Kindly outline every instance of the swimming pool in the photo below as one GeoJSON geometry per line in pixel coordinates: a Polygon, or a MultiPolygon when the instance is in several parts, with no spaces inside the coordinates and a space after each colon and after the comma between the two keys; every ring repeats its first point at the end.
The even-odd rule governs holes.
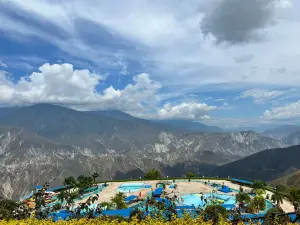
{"type": "Polygon", "coordinates": [[[131,192],[135,192],[139,191],[144,188],[150,188],[153,186],[149,185],[148,185],[144,183],[123,183],[125,184],[121,184],[118,188],[117,191],[120,192],[127,193],[131,192]]]}
{"type": "MultiPolygon", "coordinates": [[[[219,201],[220,204],[224,204],[228,205],[235,204],[236,198],[235,200],[235,196],[228,195],[222,194],[212,194],[208,193],[210,194],[204,194],[202,198],[207,199],[208,204],[212,204],[212,202],[214,199],[218,201],[219,201]]],[[[187,195],[183,195],[182,197],[184,206],[185,205],[194,205],[195,207],[199,207],[204,208],[205,204],[204,199],[202,202],[201,197],[201,195],[199,194],[189,194],[187,195]]]]}

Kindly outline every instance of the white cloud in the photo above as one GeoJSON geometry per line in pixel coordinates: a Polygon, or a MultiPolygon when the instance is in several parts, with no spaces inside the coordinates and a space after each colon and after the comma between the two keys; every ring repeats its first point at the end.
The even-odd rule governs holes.
{"type": "Polygon", "coordinates": [[[272,91],[260,89],[250,89],[245,91],[238,97],[235,99],[242,99],[249,98],[249,97],[253,99],[255,103],[260,104],[265,103],[269,101],[273,100],[286,93],[288,91],[272,91]]]}
{"type": "MultiPolygon", "coordinates": [[[[107,49],[90,44],[79,35],[81,31],[76,26],[79,19],[91,22],[96,26],[102,26],[114,36],[119,36],[138,50],[133,55],[125,51],[124,57],[136,60],[151,69],[155,68],[154,72],[150,71],[153,78],[161,81],[164,85],[171,86],[181,85],[193,89],[210,89],[210,85],[217,85],[221,88],[228,87],[232,89],[238,87],[254,86],[258,84],[297,86],[300,82],[298,62],[299,54],[296,47],[300,38],[300,29],[299,4],[286,0],[280,0],[274,14],[274,24],[263,28],[266,34],[263,42],[229,46],[225,45],[214,45],[214,37],[203,38],[199,23],[211,10],[215,4],[205,0],[191,0],[188,5],[181,1],[137,1],[133,0],[124,2],[116,1],[96,1],[89,5],[86,1],[72,1],[72,4],[63,4],[59,1],[36,1],[32,0],[22,1],[9,1],[15,9],[25,10],[30,15],[36,15],[40,21],[48,21],[67,32],[68,38],[61,38],[47,32],[47,27],[43,30],[4,15],[0,16],[1,20],[0,29],[21,36],[37,36],[43,38],[72,55],[90,60],[97,64],[101,61],[107,65],[115,65],[122,68],[124,73],[129,72],[125,60],[119,60],[114,57],[118,49],[107,49]],[[254,55],[249,63],[236,63],[234,59],[246,54],[254,55]],[[280,73],[271,73],[269,68],[286,68],[284,76],[280,73]]],[[[91,28],[85,27],[86,31],[91,28]]],[[[217,0],[213,3],[221,1],[217,0]]]]}
{"type": "Polygon", "coordinates": [[[8,67],[7,64],[0,60],[0,67],[8,68],[6,67],[8,67]]]}
{"type": "Polygon", "coordinates": [[[300,121],[300,99],[299,101],[283,106],[275,107],[270,110],[266,110],[263,115],[262,118],[266,120],[286,120],[299,119],[300,121]]]}
{"type": "Polygon", "coordinates": [[[127,111],[134,111],[144,109],[144,105],[151,104],[161,86],[159,83],[151,80],[148,74],[143,73],[133,77],[134,84],[128,84],[123,90],[117,90],[111,86],[99,93],[96,89],[97,85],[101,82],[102,76],[98,74],[92,73],[88,70],[75,70],[71,64],[55,64],[51,65],[47,63],[43,65],[39,68],[39,72],[33,72],[30,76],[21,78],[17,83],[13,83],[9,78],[8,74],[0,70],[0,103],[10,105],[18,105],[38,103],[48,103],[65,104],[82,110],[91,109],[103,109],[112,108],[127,111]]]}
{"type": "Polygon", "coordinates": [[[165,104],[162,108],[157,111],[157,117],[160,119],[181,119],[200,120],[206,120],[211,118],[207,115],[210,111],[217,109],[217,107],[215,106],[210,106],[204,103],[201,103],[191,102],[189,103],[183,103],[175,105],[169,104],[165,104]]]}

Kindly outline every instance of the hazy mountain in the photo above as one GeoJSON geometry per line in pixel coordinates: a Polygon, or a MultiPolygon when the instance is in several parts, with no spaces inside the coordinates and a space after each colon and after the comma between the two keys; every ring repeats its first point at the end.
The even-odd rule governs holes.
{"type": "Polygon", "coordinates": [[[300,170],[296,170],[296,172],[290,174],[279,178],[271,182],[274,185],[282,185],[292,187],[296,187],[300,188],[300,170]]]}
{"type": "Polygon", "coordinates": [[[288,135],[283,138],[282,137],[282,142],[287,145],[289,146],[296,145],[300,145],[300,130],[295,132],[294,132],[288,135]]]}
{"type": "Polygon", "coordinates": [[[296,132],[299,131],[300,133],[300,126],[292,125],[284,125],[271,129],[265,130],[262,134],[266,136],[274,138],[279,140],[283,139],[291,134],[296,132]]]}
{"type": "Polygon", "coordinates": [[[220,128],[215,126],[208,126],[204,124],[198,122],[185,120],[155,120],[154,122],[162,124],[170,125],[170,126],[181,129],[181,130],[191,132],[207,132],[211,133],[216,132],[220,132],[224,131],[220,128]]]}
{"type": "Polygon", "coordinates": [[[225,177],[229,176],[234,177],[252,180],[260,180],[271,181],[288,174],[294,172],[298,169],[300,169],[300,163],[299,159],[300,151],[300,145],[286,148],[279,148],[266,150],[249,156],[242,159],[219,167],[215,169],[213,174],[218,176],[225,177]]]}
{"type": "Polygon", "coordinates": [[[0,107],[0,118],[2,118],[10,114],[19,109],[19,107],[0,107]]]}

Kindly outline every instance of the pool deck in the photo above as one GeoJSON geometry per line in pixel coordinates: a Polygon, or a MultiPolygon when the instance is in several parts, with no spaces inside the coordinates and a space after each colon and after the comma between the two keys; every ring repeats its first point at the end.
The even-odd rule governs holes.
{"type": "MultiPolygon", "coordinates": [[[[210,193],[215,189],[209,185],[205,185],[204,183],[193,181],[189,182],[187,181],[176,181],[177,187],[176,192],[174,188],[169,188],[169,185],[167,185],[165,190],[171,198],[175,194],[178,196],[189,194],[194,194],[202,192],[204,193],[210,193]]],[[[117,192],[118,187],[125,182],[110,182],[108,187],[105,187],[99,194],[99,199],[94,203],[97,204],[106,201],[110,201],[111,198],[114,197],[117,192]]],[[[223,184],[233,189],[239,189],[241,185],[230,182],[226,180],[210,180],[210,183],[216,183],[221,185],[223,184]]],[[[285,199],[281,205],[280,205],[284,212],[294,212],[294,207],[290,202],[285,199]]],[[[151,191],[151,188],[144,188],[139,191],[128,193],[123,193],[127,196],[134,195],[138,196],[141,191],[142,193],[142,198],[146,198],[148,192],[151,191]]],[[[154,186],[159,182],[163,182],[158,180],[157,181],[145,181],[146,184],[152,185],[153,191],[156,187],[154,186]]],[[[249,191],[252,189],[243,185],[244,191],[249,191]]],[[[267,190],[265,195],[269,194],[270,198],[273,193],[267,190]]],[[[85,202],[88,198],[85,198],[80,201],[75,203],[77,204],[81,202],[85,202]]],[[[236,191],[231,193],[227,193],[227,195],[237,195],[236,191]]],[[[129,182],[132,183],[141,183],[141,181],[137,181],[135,182],[129,182]]],[[[225,194],[225,193],[217,191],[217,193],[221,194],[225,194]]],[[[200,180],[204,182],[209,180],[200,180]]],[[[172,183],[172,179],[168,182],[172,183]]]]}

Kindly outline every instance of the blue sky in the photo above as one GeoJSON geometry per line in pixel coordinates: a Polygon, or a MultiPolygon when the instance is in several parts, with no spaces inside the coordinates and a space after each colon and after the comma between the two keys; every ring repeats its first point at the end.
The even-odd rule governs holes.
{"type": "Polygon", "coordinates": [[[0,105],[4,106],[33,104],[42,102],[60,104],[80,110],[118,109],[140,117],[152,119],[187,119],[224,127],[248,127],[266,124],[300,124],[300,70],[299,66],[300,50],[299,46],[300,34],[300,3],[292,0],[273,0],[259,1],[237,0],[191,0],[188,5],[179,0],[151,1],[144,0],[114,1],[92,1],[8,0],[1,0],[0,8],[0,105]]]}

